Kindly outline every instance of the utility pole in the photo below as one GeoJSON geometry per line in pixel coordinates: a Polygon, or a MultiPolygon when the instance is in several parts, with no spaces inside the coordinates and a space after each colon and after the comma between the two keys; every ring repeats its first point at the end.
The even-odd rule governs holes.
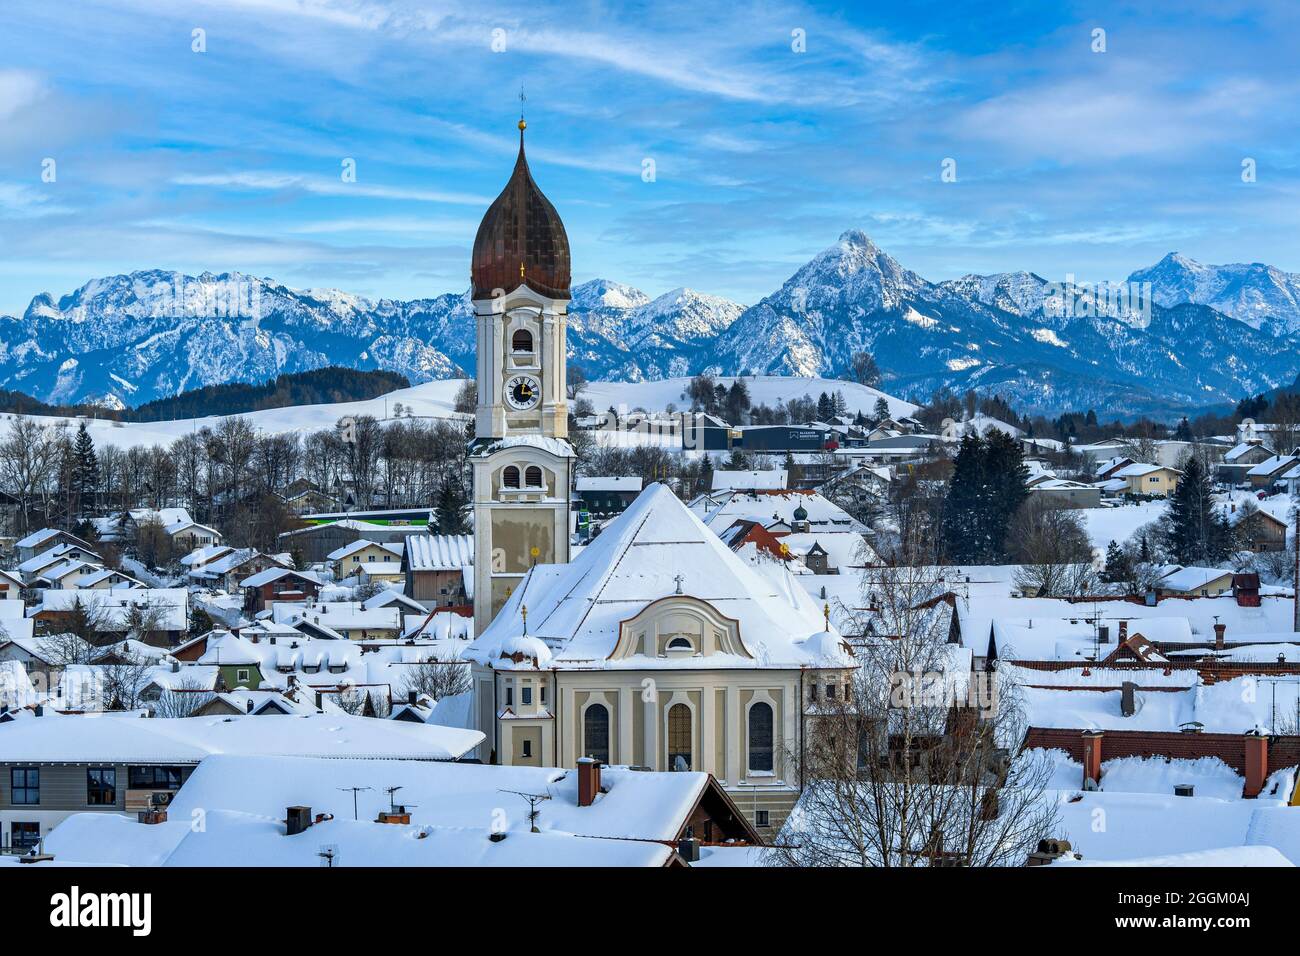
{"type": "Polygon", "coordinates": [[[1295,527],[1296,531],[1294,543],[1295,555],[1293,577],[1293,631],[1300,632],[1300,508],[1295,508],[1295,527]]]}

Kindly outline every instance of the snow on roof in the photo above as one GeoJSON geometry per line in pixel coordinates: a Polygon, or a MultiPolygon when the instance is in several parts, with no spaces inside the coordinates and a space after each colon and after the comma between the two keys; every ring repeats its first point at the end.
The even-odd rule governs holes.
{"type": "Polygon", "coordinates": [[[638,476],[583,476],[576,479],[576,492],[593,491],[636,492],[642,491],[643,479],[638,476]]]}
{"type": "Polygon", "coordinates": [[[291,568],[271,567],[241,580],[238,585],[243,588],[258,587],[268,584],[287,576],[294,576],[320,585],[321,581],[315,573],[308,571],[297,571],[291,568]]]}
{"type": "Polygon", "coordinates": [[[410,535],[406,539],[406,562],[411,571],[439,571],[462,570],[473,566],[474,550],[474,540],[472,535],[425,535],[410,535]]]}
{"type": "Polygon", "coordinates": [[[817,531],[785,534],[779,538],[779,542],[787,546],[791,553],[801,557],[806,556],[815,544],[827,553],[830,565],[842,569],[880,564],[880,559],[863,534],[852,531],[817,531]]]}
{"type": "Polygon", "coordinates": [[[181,565],[192,568],[202,565],[216,558],[232,552],[236,550],[226,545],[209,545],[195,548],[188,554],[178,560],[181,565]]]}
{"type": "Polygon", "coordinates": [[[779,490],[788,488],[788,472],[784,469],[773,469],[769,470],[741,470],[737,471],[715,470],[713,474],[711,489],[715,491],[736,490],[779,490]]]}
{"type": "Polygon", "coordinates": [[[1269,451],[1271,455],[1273,450],[1269,449],[1257,442],[1240,442],[1224,453],[1224,461],[1230,463],[1234,462],[1238,459],[1250,452],[1263,449],[1269,451]]]}
{"type": "Polygon", "coordinates": [[[575,453],[567,441],[546,436],[524,434],[495,439],[474,454],[478,456],[485,456],[502,449],[518,447],[530,447],[544,450],[558,457],[567,458],[575,457],[575,453]]]}
{"type": "Polygon", "coordinates": [[[130,589],[96,590],[81,589],[44,591],[41,604],[31,610],[34,615],[44,611],[62,613],[71,611],[77,602],[102,617],[102,626],[112,630],[124,630],[129,624],[130,608],[137,607],[159,615],[154,629],[166,631],[182,631],[188,627],[188,592],[182,588],[136,588],[130,589]]]}
{"type": "Polygon", "coordinates": [[[1157,582],[1157,588],[1185,592],[1191,592],[1204,588],[1211,583],[1234,573],[1230,570],[1203,567],[1170,565],[1167,572],[1161,575],[1157,582]]]}
{"type": "Polygon", "coordinates": [[[59,535],[67,533],[53,528],[44,528],[31,533],[14,543],[16,548],[25,549],[34,548],[47,541],[59,535]]]}
{"type": "MultiPolygon", "coordinates": [[[[258,716],[151,718],[106,713],[96,716],[0,723],[0,751],[10,761],[137,763],[194,763],[211,754],[255,755],[278,758],[270,764],[283,768],[283,758],[307,756],[357,759],[449,760],[462,756],[485,739],[481,732],[427,725],[377,720],[340,714],[315,714],[274,718],[258,716]]],[[[267,773],[284,773],[267,768],[267,773]]]]}
{"type": "Polygon", "coordinates": [[[17,569],[24,574],[34,573],[45,569],[58,562],[65,560],[65,556],[74,551],[87,554],[93,557],[100,556],[81,546],[61,543],[19,564],[17,569]]]}
{"type": "Polygon", "coordinates": [[[1134,463],[1118,470],[1114,476],[1119,478],[1140,477],[1159,471],[1169,471],[1178,474],[1183,474],[1180,470],[1164,465],[1140,463],[1134,463]]]}
{"type": "Polygon", "coordinates": [[[260,665],[261,657],[248,640],[230,633],[221,633],[210,636],[206,644],[204,653],[198,658],[198,663],[205,665],[260,665]]]}
{"type": "Polygon", "coordinates": [[[754,521],[766,527],[772,524],[774,518],[787,524],[794,521],[794,512],[800,508],[806,511],[810,530],[845,530],[866,531],[849,514],[818,492],[784,491],[751,493],[733,490],[701,495],[690,502],[688,508],[707,526],[719,533],[727,529],[738,519],[754,521]]]}
{"type": "Polygon", "coordinates": [[[380,542],[362,538],[356,540],[329,553],[327,559],[333,561],[337,561],[370,547],[376,547],[400,557],[404,546],[399,542],[380,542]]]}
{"type": "Polygon", "coordinates": [[[353,630],[397,631],[400,626],[401,608],[392,605],[368,606],[363,602],[345,601],[341,602],[318,602],[310,604],[295,602],[276,602],[272,609],[272,619],[279,623],[296,626],[304,622],[326,626],[336,631],[353,630]]]}
{"type": "Polygon", "coordinates": [[[1274,455],[1251,467],[1246,474],[1252,477],[1267,477],[1284,468],[1289,468],[1300,462],[1296,457],[1288,455],[1274,455]]]}
{"type": "Polygon", "coordinates": [[[812,661],[799,642],[825,627],[821,609],[778,561],[767,575],[742,561],[662,484],[651,485],[569,565],[538,565],[530,570],[491,625],[467,650],[464,657],[495,667],[510,667],[501,656],[508,643],[524,633],[520,607],[528,605],[527,635],[543,641],[551,651],[553,667],[614,667],[608,659],[619,637],[620,624],[656,601],[679,593],[697,598],[738,623],[740,640],[752,656],[713,654],[706,662],[690,658],[650,658],[639,654],[626,663],[636,668],[727,667],[801,667],[812,661]]]}

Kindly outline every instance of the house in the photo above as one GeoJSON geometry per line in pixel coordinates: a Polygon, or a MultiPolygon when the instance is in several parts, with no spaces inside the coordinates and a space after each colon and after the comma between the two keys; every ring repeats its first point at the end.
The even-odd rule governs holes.
{"type": "MultiPolygon", "coordinates": [[[[166,820],[144,829],[145,824],[90,813],[69,819],[48,836],[43,849],[58,861],[88,865],[246,866],[251,859],[264,866],[321,866],[322,852],[346,866],[575,867],[681,867],[716,849],[740,853],[763,842],[716,780],[703,773],[662,774],[586,762],[576,769],[509,767],[402,759],[378,760],[212,754],[201,761],[171,800],[166,820]],[[207,825],[194,828],[189,821],[201,810],[207,825]],[[528,803],[528,794],[546,794],[547,800],[528,803]]],[[[370,721],[423,734],[431,726],[397,721],[370,721]]]]}
{"type": "Polygon", "coordinates": [[[83,590],[112,590],[122,588],[142,588],[146,587],[145,583],[118,570],[101,568],[88,574],[81,576],[77,583],[77,587],[83,590]]]}
{"type": "Polygon", "coordinates": [[[396,606],[369,606],[360,602],[323,602],[309,601],[303,604],[279,603],[273,609],[272,618],[276,623],[288,625],[308,635],[333,640],[366,641],[395,640],[401,633],[401,609],[396,606]]]}
{"type": "Polygon", "coordinates": [[[1113,477],[1124,480],[1127,485],[1126,493],[1130,495],[1143,496],[1166,497],[1174,492],[1182,475],[1180,470],[1167,466],[1139,463],[1135,463],[1124,467],[1115,472],[1113,477]]]}
{"type": "Polygon", "coordinates": [[[278,539],[278,549],[283,552],[294,554],[301,563],[308,565],[326,561],[329,554],[361,538],[377,542],[400,542],[417,530],[413,525],[399,524],[380,524],[356,518],[340,518],[336,520],[326,520],[279,534],[278,539]]]}
{"type": "Polygon", "coordinates": [[[69,532],[53,528],[43,528],[22,538],[14,544],[17,560],[24,562],[59,545],[64,545],[93,554],[93,548],[88,542],[69,532]]]}
{"type": "Polygon", "coordinates": [[[359,573],[365,564],[374,563],[400,564],[402,555],[405,547],[403,542],[379,542],[359,538],[329,553],[326,558],[332,562],[336,581],[341,581],[359,573]]]}
{"type": "Polygon", "coordinates": [[[1107,481],[1115,477],[1117,472],[1135,463],[1133,459],[1124,455],[1117,455],[1104,460],[1095,466],[1093,474],[1094,479],[1099,482],[1107,481]]]}
{"type": "Polygon", "coordinates": [[[191,567],[187,575],[194,583],[232,593],[239,589],[241,580],[271,569],[292,569],[292,563],[279,556],[268,555],[253,549],[228,549],[224,552],[205,560],[196,561],[191,567]]]}
{"type": "Polygon", "coordinates": [[[405,574],[401,561],[376,562],[363,564],[360,571],[360,584],[365,585],[374,585],[386,587],[390,585],[403,586],[405,578],[405,574]]]}
{"type": "Polygon", "coordinates": [[[1237,530],[1241,545],[1245,548],[1256,553],[1286,550],[1288,531],[1291,523],[1292,501],[1289,495],[1279,495],[1272,498],[1261,500],[1246,498],[1239,502],[1234,500],[1229,505],[1228,519],[1237,530]]]}
{"type": "Polygon", "coordinates": [[[168,647],[178,643],[188,628],[189,594],[184,588],[159,589],[135,588],[107,590],[45,590],[41,602],[32,609],[30,616],[40,624],[44,632],[52,633],[69,624],[79,612],[93,619],[95,629],[105,635],[128,636],[137,626],[145,628],[144,633],[132,635],[153,646],[168,647]]]}
{"type": "Polygon", "coordinates": [[[1214,568],[1188,567],[1177,565],[1168,565],[1159,569],[1155,589],[1160,596],[1190,596],[1213,597],[1232,591],[1233,572],[1214,568]]]}
{"type": "Polygon", "coordinates": [[[622,513],[635,499],[642,489],[643,481],[639,476],[581,476],[576,479],[575,490],[577,501],[581,503],[581,510],[585,510],[598,519],[608,518],[622,513]]]}
{"type": "Polygon", "coordinates": [[[401,565],[405,575],[405,594],[429,608],[456,607],[472,604],[474,543],[473,535],[426,535],[407,536],[401,565]]]}
{"type": "Polygon", "coordinates": [[[276,602],[298,602],[319,597],[321,580],[313,572],[303,572],[279,566],[273,566],[239,581],[239,587],[243,589],[245,612],[251,614],[263,611],[276,602]]]}
{"type": "Polygon", "coordinates": [[[196,660],[199,665],[216,667],[219,675],[217,687],[223,689],[237,689],[258,690],[262,685],[261,658],[249,641],[230,633],[218,633],[209,636],[204,651],[196,660]]]}
{"type": "Polygon", "coordinates": [[[21,576],[14,572],[0,569],[0,601],[7,600],[21,600],[21,593],[24,587],[21,576]]]}
{"type": "Polygon", "coordinates": [[[730,794],[745,793],[743,808],[759,829],[779,826],[798,796],[798,781],[787,755],[801,737],[806,701],[822,687],[831,698],[846,692],[855,663],[842,637],[826,622],[821,607],[792,580],[783,562],[744,563],[664,485],[655,484],[568,564],[533,565],[487,629],[461,655],[472,664],[474,726],[488,735],[478,757],[510,765],[575,767],[582,756],[609,763],[712,773],[730,794]],[[658,690],[649,700],[641,691],[649,680],[658,690]]]}
{"type": "Polygon", "coordinates": [[[1031,501],[1039,501],[1050,507],[1069,509],[1094,508],[1100,507],[1102,488],[1071,480],[1046,477],[1029,487],[1031,501]]]}
{"type": "Polygon", "coordinates": [[[195,549],[220,544],[223,537],[218,530],[187,519],[182,519],[165,526],[164,529],[171,541],[174,549],[189,552],[195,549]]]}
{"type": "Polygon", "coordinates": [[[1223,461],[1218,464],[1215,475],[1219,481],[1230,486],[1234,486],[1247,482],[1247,472],[1253,467],[1277,455],[1273,450],[1256,439],[1240,442],[1225,452],[1223,461]]]}
{"type": "Polygon", "coordinates": [[[1259,489],[1268,489],[1281,480],[1284,475],[1300,464],[1300,458],[1293,455],[1275,455],[1265,459],[1247,470],[1246,475],[1247,480],[1251,487],[1259,489]]]}
{"type": "Polygon", "coordinates": [[[754,491],[783,490],[788,488],[788,474],[786,469],[733,471],[719,469],[714,471],[712,477],[711,491],[716,492],[735,491],[750,492],[754,491]]]}
{"type": "Polygon", "coordinates": [[[31,583],[42,577],[43,574],[61,564],[72,562],[81,562],[100,564],[102,560],[99,554],[83,546],[60,542],[21,563],[17,569],[27,583],[31,583]]]}
{"type": "MultiPolygon", "coordinates": [[[[215,753],[269,756],[268,767],[295,755],[368,761],[375,760],[437,761],[458,759],[477,744],[482,735],[462,729],[377,720],[334,713],[301,715],[274,721],[251,716],[223,719],[141,718],[135,714],[59,715],[46,707],[40,716],[0,723],[0,839],[6,846],[37,840],[74,813],[101,813],[135,817],[138,812],[169,803],[202,760],[215,753]]],[[[190,827],[188,810],[184,826],[190,827]]]]}

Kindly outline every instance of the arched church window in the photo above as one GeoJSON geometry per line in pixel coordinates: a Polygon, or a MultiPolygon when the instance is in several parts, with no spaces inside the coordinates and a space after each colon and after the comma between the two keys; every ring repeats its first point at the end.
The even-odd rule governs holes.
{"type": "Polygon", "coordinates": [[[689,707],[683,703],[677,703],[670,708],[668,714],[668,771],[690,771],[692,758],[692,715],[689,707]]]}
{"type": "Polygon", "coordinates": [[[525,472],[526,487],[537,488],[543,487],[542,471],[539,466],[528,466],[525,472]]]}
{"type": "Polygon", "coordinates": [[[763,702],[757,702],[751,706],[748,717],[749,729],[749,746],[748,767],[751,772],[771,772],[774,766],[773,745],[773,726],[774,722],[772,706],[763,702]]]}
{"type": "Polygon", "coordinates": [[[502,477],[502,485],[506,488],[518,489],[520,486],[520,472],[518,467],[512,465],[507,467],[503,470],[502,477]]]}
{"type": "Polygon", "coordinates": [[[533,337],[530,331],[523,329],[518,329],[513,333],[512,340],[512,351],[518,353],[529,353],[533,352],[533,337]]]}
{"type": "Polygon", "coordinates": [[[693,649],[690,640],[684,637],[678,636],[671,639],[667,645],[668,650],[689,650],[693,649]]]}
{"type": "Polygon", "coordinates": [[[584,717],[584,754],[605,764],[609,762],[609,746],[610,732],[608,708],[601,704],[593,704],[586,709],[584,717]]]}

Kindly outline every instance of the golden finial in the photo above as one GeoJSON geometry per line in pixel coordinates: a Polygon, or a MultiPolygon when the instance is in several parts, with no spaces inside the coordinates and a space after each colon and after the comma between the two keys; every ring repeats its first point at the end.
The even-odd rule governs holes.
{"type": "Polygon", "coordinates": [[[518,127],[521,132],[525,130],[527,125],[525,120],[521,116],[521,118],[518,122],[518,127]]]}
{"type": "Polygon", "coordinates": [[[530,555],[535,563],[538,558],[540,554],[540,550],[537,546],[533,546],[530,550],[530,555]]]}
{"type": "Polygon", "coordinates": [[[825,631],[829,633],[829,622],[830,610],[829,603],[825,603],[823,608],[825,623],[825,631]]]}
{"type": "Polygon", "coordinates": [[[522,260],[520,263],[520,277],[522,280],[525,276],[525,264],[522,260]]]}
{"type": "Polygon", "coordinates": [[[519,98],[521,105],[521,115],[518,123],[518,127],[521,133],[526,129],[526,122],[524,118],[524,105],[526,101],[526,97],[524,91],[523,84],[521,83],[519,98]]]}
{"type": "Polygon", "coordinates": [[[522,617],[524,634],[526,635],[527,613],[528,615],[526,603],[521,606],[521,615],[522,617]]]}

